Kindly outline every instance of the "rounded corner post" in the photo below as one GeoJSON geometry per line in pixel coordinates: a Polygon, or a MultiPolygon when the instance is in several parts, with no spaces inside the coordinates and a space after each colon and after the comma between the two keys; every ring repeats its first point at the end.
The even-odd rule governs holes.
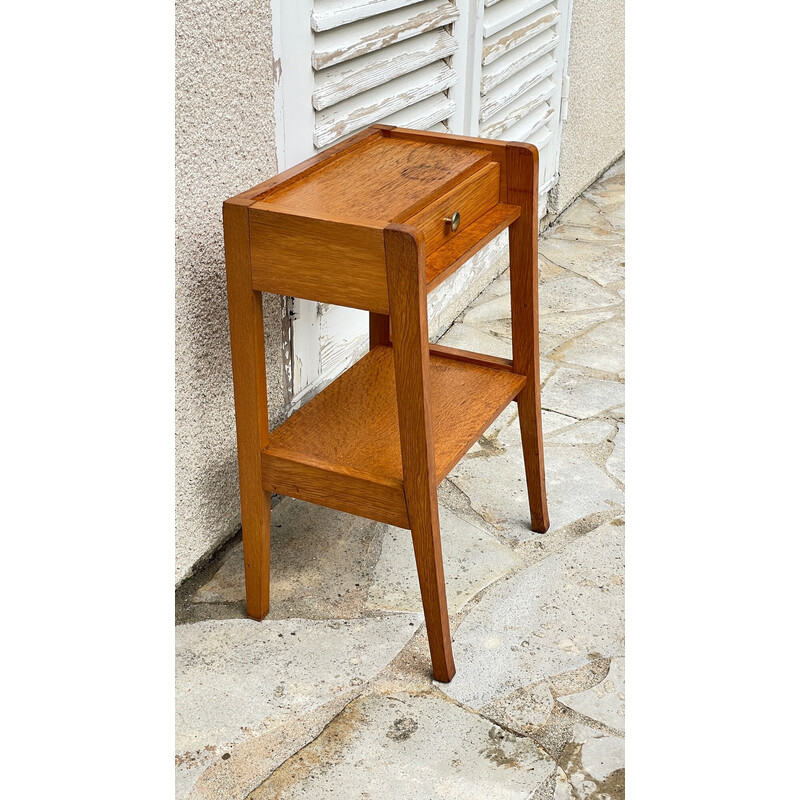
{"type": "Polygon", "coordinates": [[[517,398],[532,530],[543,533],[549,528],[549,517],[547,505],[541,408],[539,345],[538,278],[538,181],[539,167],[538,150],[532,145],[519,145],[509,144],[507,161],[508,203],[521,207],[520,217],[509,227],[509,247],[512,315],[512,351],[514,371],[527,377],[526,385],[517,398]]]}

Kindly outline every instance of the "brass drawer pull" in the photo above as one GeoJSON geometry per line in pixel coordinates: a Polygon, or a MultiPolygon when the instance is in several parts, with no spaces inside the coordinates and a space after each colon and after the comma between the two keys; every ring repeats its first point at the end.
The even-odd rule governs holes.
{"type": "Polygon", "coordinates": [[[457,210],[451,216],[446,218],[445,223],[451,228],[452,232],[456,232],[460,224],[460,214],[457,210]]]}

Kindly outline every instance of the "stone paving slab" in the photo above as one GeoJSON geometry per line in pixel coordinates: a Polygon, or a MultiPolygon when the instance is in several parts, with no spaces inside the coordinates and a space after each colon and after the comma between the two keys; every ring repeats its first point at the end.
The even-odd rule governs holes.
{"type": "Polygon", "coordinates": [[[596,657],[622,656],[624,645],[623,603],[624,547],[623,525],[606,524],[590,532],[537,564],[514,575],[488,591],[470,611],[453,635],[454,658],[458,666],[455,677],[449,684],[438,684],[443,692],[460,703],[478,709],[518,689],[584,665],[596,657]]]}
{"type": "Polygon", "coordinates": [[[624,800],[624,740],[617,736],[611,736],[583,725],[576,725],[560,759],[556,774],[556,784],[554,800],[602,800],[608,798],[624,800]]]}
{"type": "MultiPolygon", "coordinates": [[[[603,287],[624,280],[624,249],[621,241],[612,240],[594,241],[583,241],[572,238],[545,238],[540,243],[540,253],[550,262],[603,287]]],[[[600,293],[596,302],[598,305],[600,299],[607,299],[607,295],[600,293]]]]}
{"type": "Polygon", "coordinates": [[[567,367],[563,367],[554,374],[542,391],[542,406],[548,410],[560,412],[581,419],[587,419],[621,404],[625,397],[624,385],[615,381],[594,378],[579,370],[567,367]]]}
{"type": "Polygon", "coordinates": [[[624,369],[624,322],[620,319],[614,319],[595,326],[585,333],[562,346],[551,357],[573,364],[611,373],[621,373],[624,369]]]}
{"type": "MultiPolygon", "coordinates": [[[[465,496],[474,512],[494,530],[511,541],[522,542],[538,537],[531,527],[520,432],[515,409],[509,407],[447,477],[465,496]]],[[[545,462],[549,509],[552,532],[597,512],[618,512],[624,501],[624,495],[617,485],[587,451],[579,447],[548,444],[553,438],[546,435],[545,462]]],[[[580,420],[562,415],[565,427],[573,425],[580,420]]],[[[612,423],[606,422],[604,426],[607,430],[612,423]]],[[[552,417],[545,418],[552,425],[552,417]]]]}
{"type": "MultiPolygon", "coordinates": [[[[287,497],[272,510],[271,533],[270,619],[284,618],[337,619],[358,617],[362,613],[368,590],[371,572],[380,552],[380,543],[386,525],[287,497]]],[[[218,603],[237,604],[230,614],[244,618],[244,561],[242,544],[240,540],[229,552],[212,578],[195,593],[194,603],[218,603]]]]}
{"type": "Polygon", "coordinates": [[[613,729],[624,733],[625,727],[625,687],[624,658],[613,658],[611,663],[609,671],[605,679],[600,683],[580,693],[569,695],[559,698],[562,704],[613,729]]]}
{"type": "Polygon", "coordinates": [[[390,696],[365,695],[352,702],[313,743],[301,750],[248,797],[252,800],[355,800],[407,800],[411,798],[453,800],[526,800],[555,769],[555,762],[532,740],[505,731],[485,719],[433,694],[419,695],[398,693],[390,696]]]}
{"type": "MultiPolygon", "coordinates": [[[[448,605],[451,614],[457,613],[479,591],[504,575],[522,566],[522,561],[510,548],[502,544],[487,531],[475,526],[444,506],[440,510],[440,523],[448,605]]],[[[366,608],[377,611],[408,611],[422,613],[422,605],[410,531],[391,526],[383,540],[381,555],[375,568],[366,608]]]]}
{"type": "MultiPolygon", "coordinates": [[[[245,798],[415,798],[562,800],[624,800],[624,273],[624,162],[620,161],[582,195],[540,239],[541,360],[546,473],[551,526],[546,535],[531,532],[516,404],[508,407],[463,458],[439,490],[443,550],[457,673],[450,685],[433,682],[409,532],[284,497],[272,511],[271,609],[262,623],[245,620],[242,543],[234,543],[186,585],[178,605],[176,692],[176,797],[188,800],[241,800],[245,798]]],[[[511,353],[508,271],[493,281],[441,339],[444,344],[509,357],[511,353]]]]}
{"type": "Polygon", "coordinates": [[[181,626],[177,630],[176,751],[189,761],[194,753],[213,752],[270,728],[281,718],[290,718],[312,710],[334,696],[362,685],[390,661],[410,638],[421,622],[421,615],[407,614],[351,621],[269,620],[259,623],[248,620],[214,620],[181,626]]]}
{"type": "Polygon", "coordinates": [[[604,289],[599,288],[594,282],[585,277],[573,274],[569,274],[544,284],[540,288],[539,297],[540,311],[542,315],[565,312],[573,312],[612,307],[620,303],[622,299],[617,295],[604,289]]]}

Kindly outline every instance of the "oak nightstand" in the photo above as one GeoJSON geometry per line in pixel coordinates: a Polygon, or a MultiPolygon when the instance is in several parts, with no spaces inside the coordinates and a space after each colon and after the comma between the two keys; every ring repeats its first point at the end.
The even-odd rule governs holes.
{"type": "Polygon", "coordinates": [[[260,620],[269,612],[270,492],[276,492],[411,530],[435,679],[448,682],[454,675],[439,527],[437,486],[511,400],[518,402],[532,529],[543,533],[548,527],[541,423],[538,330],[538,152],[533,145],[478,139],[375,125],[303,163],[224,203],[223,210],[248,616],[260,620]],[[274,430],[269,432],[261,291],[369,310],[370,350],[364,357],[274,430]],[[504,229],[509,228],[513,361],[429,344],[426,295],[504,229]]]}

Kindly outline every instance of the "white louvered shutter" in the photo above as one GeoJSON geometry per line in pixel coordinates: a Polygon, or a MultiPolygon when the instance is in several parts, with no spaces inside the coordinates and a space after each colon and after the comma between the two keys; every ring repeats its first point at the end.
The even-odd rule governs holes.
{"type": "Polygon", "coordinates": [[[280,61],[278,102],[284,115],[282,122],[285,160],[283,169],[378,121],[400,126],[441,131],[451,131],[450,119],[457,113],[457,93],[452,90],[459,79],[451,59],[458,47],[452,29],[460,13],[456,0],[286,0],[273,4],[273,26],[279,42],[280,61]]]}
{"type": "Polygon", "coordinates": [[[485,0],[481,33],[481,55],[478,120],[478,133],[482,137],[531,142],[540,150],[540,214],[544,214],[546,207],[544,196],[556,181],[560,139],[562,84],[568,32],[568,15],[563,13],[564,0],[485,0]]]}
{"type": "Polygon", "coordinates": [[[315,0],[310,22],[315,35],[311,62],[315,73],[312,100],[315,112],[313,143],[316,148],[323,148],[371,124],[378,122],[416,128],[446,130],[448,118],[455,113],[455,101],[448,96],[448,91],[457,81],[456,73],[448,62],[457,48],[449,27],[458,17],[458,7],[449,0],[423,0],[415,3],[398,0],[315,0]]]}

